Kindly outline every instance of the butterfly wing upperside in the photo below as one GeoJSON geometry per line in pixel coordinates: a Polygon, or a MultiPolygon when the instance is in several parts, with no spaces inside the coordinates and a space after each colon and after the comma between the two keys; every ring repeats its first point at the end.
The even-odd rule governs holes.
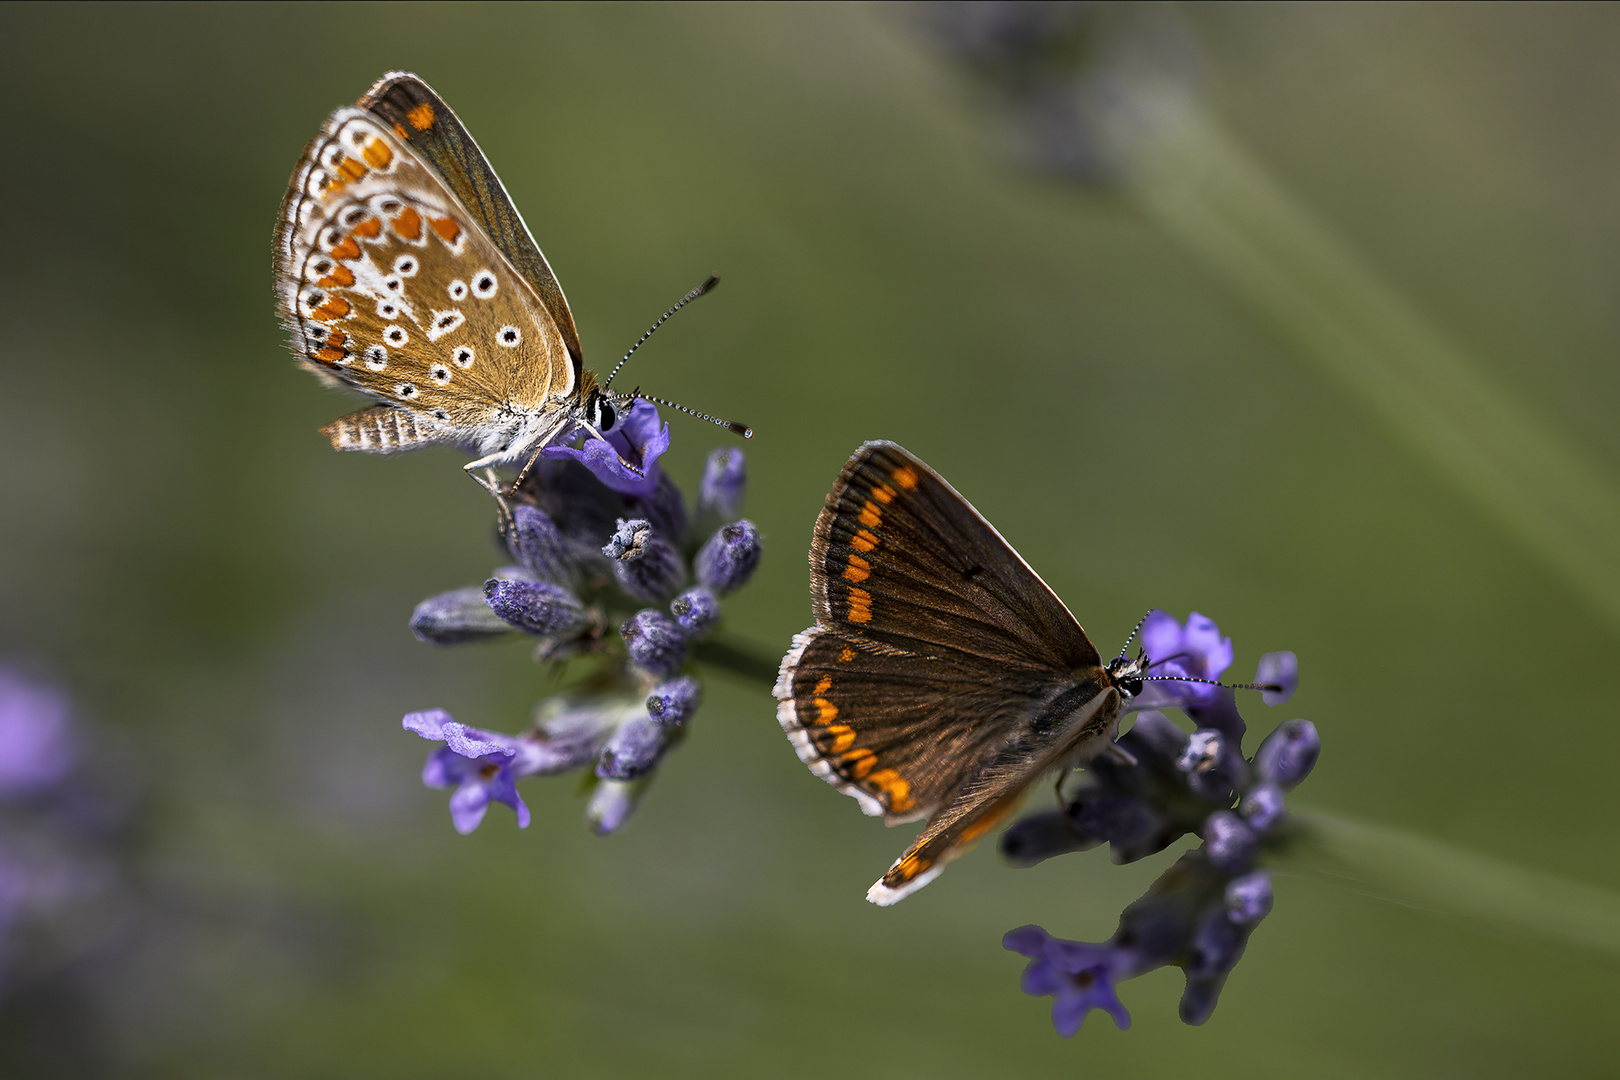
{"type": "Polygon", "coordinates": [[[1122,702],[1092,643],[1062,602],[977,511],[928,466],[892,442],[863,444],[845,466],[816,522],[810,555],[815,625],[796,637],[777,682],[778,719],[810,770],[891,824],[928,817],[924,831],[868,895],[876,903],[891,904],[930,881],[950,861],[1011,812],[1028,784],[1110,729],[1122,702]]]}
{"type": "Polygon", "coordinates": [[[358,104],[390,124],[395,134],[433,167],[510,261],[538,293],[555,322],[574,365],[575,382],[581,377],[582,351],[572,315],[560,285],[507,192],[476,143],[447,104],[418,76],[403,71],[384,74],[358,104]]]}

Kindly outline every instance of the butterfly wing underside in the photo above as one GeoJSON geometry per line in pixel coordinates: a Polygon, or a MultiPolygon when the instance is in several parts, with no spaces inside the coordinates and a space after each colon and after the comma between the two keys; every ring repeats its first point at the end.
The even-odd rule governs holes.
{"type": "Polygon", "coordinates": [[[571,312],[559,283],[510,197],[480,149],[450,107],[418,76],[401,71],[384,74],[358,104],[389,123],[397,136],[425,159],[467,208],[515,268],[528,280],[544,303],[557,326],[574,365],[577,380],[582,362],[582,351],[571,312]]]}
{"type": "Polygon", "coordinates": [[[1095,649],[1067,608],[985,519],[930,468],[894,443],[865,443],[846,464],[817,521],[810,555],[815,626],[796,637],[776,687],[779,720],[810,770],[891,824],[929,817],[923,832],[868,897],[890,904],[922,885],[1012,810],[1024,789],[1087,735],[1107,728],[1120,706],[1095,649]]]}
{"type": "Polygon", "coordinates": [[[575,395],[579,370],[549,309],[439,174],[372,112],[352,107],[335,110],[301,159],[284,202],[276,236],[277,293],[282,317],[293,336],[294,354],[326,381],[348,386],[383,402],[323,428],[338,448],[383,452],[434,443],[499,443],[514,411],[559,409],[575,395]]]}

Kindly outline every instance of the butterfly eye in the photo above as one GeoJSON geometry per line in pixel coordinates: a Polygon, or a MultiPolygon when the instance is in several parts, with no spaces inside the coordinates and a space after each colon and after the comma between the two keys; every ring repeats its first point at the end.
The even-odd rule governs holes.
{"type": "Polygon", "coordinates": [[[514,326],[508,325],[502,327],[498,333],[497,339],[501,345],[508,347],[515,347],[521,340],[520,331],[514,326]]]}
{"type": "Polygon", "coordinates": [[[479,273],[475,279],[472,286],[473,293],[477,298],[486,299],[494,296],[497,290],[497,282],[493,274],[486,270],[479,273]]]}
{"type": "Polygon", "coordinates": [[[611,431],[617,419],[616,412],[611,404],[605,399],[599,398],[596,404],[596,411],[595,426],[604,434],[611,431]]]}

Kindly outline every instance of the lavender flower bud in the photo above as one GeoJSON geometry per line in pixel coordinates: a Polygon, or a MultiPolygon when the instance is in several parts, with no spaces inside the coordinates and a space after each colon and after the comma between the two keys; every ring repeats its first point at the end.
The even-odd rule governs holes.
{"type": "Polygon", "coordinates": [[[19,799],[40,794],[61,782],[73,769],[81,749],[69,697],[56,687],[32,681],[12,671],[0,667],[0,799],[19,799]]]}
{"type": "Polygon", "coordinates": [[[484,583],[483,594],[490,609],[503,620],[529,633],[544,637],[563,637],[582,629],[588,622],[582,602],[564,587],[547,582],[495,578],[484,583]]]}
{"type": "Polygon", "coordinates": [[[701,685],[697,679],[690,676],[684,676],[656,685],[647,698],[646,705],[649,716],[664,727],[677,728],[684,726],[696,710],[701,694],[701,685]]]}
{"type": "Polygon", "coordinates": [[[672,742],[673,731],[650,717],[643,715],[631,719],[620,725],[602,750],[596,770],[597,776],[606,780],[634,780],[651,772],[672,742]]]}
{"type": "Polygon", "coordinates": [[[1254,682],[1259,686],[1276,688],[1262,690],[1262,700],[1268,706],[1275,706],[1287,702],[1297,687],[1299,679],[1297,656],[1289,650],[1264,654],[1259,661],[1254,682]]]}
{"type": "Polygon", "coordinates": [[[496,614],[485,600],[485,589],[475,585],[430,597],[416,606],[409,625],[418,640],[437,645],[450,645],[493,638],[512,632],[513,626],[496,614]]]}
{"type": "Polygon", "coordinates": [[[543,511],[527,503],[519,503],[513,509],[513,526],[508,539],[508,547],[512,555],[528,570],[541,580],[560,584],[568,581],[573,568],[567,539],[553,519],[543,511]]]}
{"type": "Polygon", "coordinates": [[[757,528],[746,518],[722,527],[702,547],[693,561],[699,581],[717,594],[730,592],[746,584],[759,564],[761,553],[761,543],[757,528]]]}
{"type": "Polygon", "coordinates": [[[1313,724],[1303,719],[1294,719],[1279,725],[1261,744],[1254,757],[1254,771],[1260,780],[1275,784],[1285,791],[1293,789],[1308,776],[1316,763],[1321,747],[1319,736],[1313,724]]]}
{"type": "Polygon", "coordinates": [[[1053,856],[1095,847],[1098,841],[1077,831],[1067,811],[1057,810],[1029,815],[1016,822],[1001,835],[998,849],[1007,860],[1017,866],[1032,866],[1053,856]]]}
{"type": "Polygon", "coordinates": [[[684,576],[683,563],[673,546],[645,519],[629,519],[619,518],[613,536],[602,549],[602,554],[613,561],[613,572],[621,587],[632,598],[644,602],[656,602],[668,596],[678,588],[684,576]]]}
{"type": "Polygon", "coordinates": [[[670,603],[669,609],[681,627],[689,636],[696,638],[704,635],[719,621],[720,605],[718,599],[706,588],[699,586],[684,591],[670,603]]]}
{"type": "Polygon", "coordinates": [[[1118,794],[1097,794],[1088,792],[1082,794],[1070,808],[1068,812],[1076,830],[1083,836],[1117,845],[1121,849],[1127,848],[1155,831],[1161,822],[1158,814],[1149,806],[1134,796],[1118,794]]]}
{"type": "Polygon", "coordinates": [[[741,513],[746,483],[746,468],[743,454],[739,449],[729,447],[712,450],[707,460],[699,489],[698,514],[720,521],[733,520],[741,513]]]}
{"type": "Polygon", "coordinates": [[[1226,874],[1235,874],[1250,864],[1258,849],[1258,838],[1252,829],[1233,812],[1222,810],[1211,814],[1204,824],[1202,835],[1205,841],[1204,850],[1210,864],[1215,869],[1226,874]]]}
{"type": "Polygon", "coordinates": [[[1280,788],[1271,784],[1264,784],[1254,788],[1247,793],[1239,805],[1239,812],[1257,832],[1268,832],[1284,811],[1284,794],[1280,788]]]}
{"type": "Polygon", "coordinates": [[[1190,984],[1194,979],[1206,979],[1228,973],[1239,957],[1246,941],[1244,929],[1230,919],[1223,903],[1205,912],[1193,934],[1184,968],[1190,984]]]}
{"type": "Polygon", "coordinates": [[[637,612],[619,628],[632,664],[655,677],[668,677],[674,674],[684,662],[687,650],[687,640],[678,625],[660,611],[649,608],[637,612]]]}
{"type": "Polygon", "coordinates": [[[1145,767],[1169,771],[1188,743],[1188,735],[1164,714],[1156,711],[1144,711],[1138,715],[1130,731],[1117,741],[1145,767]]]}
{"type": "Polygon", "coordinates": [[[1273,891],[1270,875],[1263,871],[1256,871],[1237,878],[1228,885],[1225,894],[1225,905],[1228,919],[1241,926],[1253,926],[1271,912],[1273,904],[1273,891]]]}
{"type": "Polygon", "coordinates": [[[1176,760],[1176,767],[1184,775],[1188,788],[1205,799],[1217,803],[1228,804],[1233,791],[1245,784],[1247,768],[1240,754],[1233,749],[1234,742],[1217,730],[1201,729],[1193,734],[1176,760]]]}
{"type": "Polygon", "coordinates": [[[608,835],[622,827],[633,812],[647,781],[600,780],[593,791],[585,812],[586,825],[597,835],[608,835]]]}

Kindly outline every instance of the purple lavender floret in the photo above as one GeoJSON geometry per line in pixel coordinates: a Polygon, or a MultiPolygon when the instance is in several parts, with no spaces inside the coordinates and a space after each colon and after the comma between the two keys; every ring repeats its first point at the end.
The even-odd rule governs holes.
{"type": "MultiPolygon", "coordinates": [[[[1033,926],[1009,933],[1006,946],[1032,958],[1023,983],[1028,994],[1054,994],[1054,1027],[1065,1036],[1073,1034],[1090,1008],[1115,1012],[1117,983],[1165,965],[1181,966],[1187,979],[1179,1014],[1187,1024],[1207,1021],[1254,928],[1271,912],[1274,898],[1270,876],[1263,868],[1268,853],[1289,843],[1283,794],[1308,776],[1320,753],[1320,738],[1308,720],[1280,723],[1249,760],[1241,750],[1246,727],[1231,689],[1178,682],[1150,683],[1130,706],[1173,703],[1198,726],[1191,734],[1155,707],[1139,711],[1130,730],[1086,765],[1087,780],[1065,796],[1059,811],[1041,811],[1015,822],[1002,837],[1002,850],[1017,866],[1107,842],[1117,863],[1142,858],[1191,833],[1202,839],[1122,913],[1116,934],[1106,943],[1064,942],[1033,926]]],[[[1233,662],[1232,646],[1212,621],[1194,613],[1185,625],[1158,611],[1143,624],[1144,650],[1151,658],[1166,657],[1151,668],[1181,677],[1216,678],[1233,662]]],[[[1297,686],[1298,668],[1293,653],[1271,653],[1262,658],[1257,674],[1267,702],[1287,700],[1297,686]]]]}
{"type": "Polygon", "coordinates": [[[1060,1036],[1071,1037],[1079,1031],[1088,1013],[1095,1009],[1108,1013],[1121,1031],[1130,1027],[1130,1017],[1114,990],[1118,982],[1135,975],[1136,958],[1131,950],[1107,944],[1091,944],[1054,938],[1039,926],[1029,925],[1008,932],[1003,939],[1004,947],[1031,959],[1022,978],[1023,991],[1032,996],[1053,996],[1053,1024],[1060,1036]]]}
{"type": "Polygon", "coordinates": [[[426,739],[445,742],[446,746],[431,753],[424,765],[421,778],[429,788],[455,788],[449,803],[452,822],[457,831],[465,835],[475,830],[482,821],[491,802],[506,804],[515,811],[519,828],[526,828],[530,822],[530,811],[516,791],[512,763],[518,757],[517,737],[468,727],[454,721],[446,710],[432,709],[405,715],[401,725],[426,739]]]}
{"type": "MultiPolygon", "coordinates": [[[[531,726],[514,735],[461,726],[440,709],[410,714],[405,727],[445,744],[431,753],[422,778],[431,786],[452,788],[452,821],[462,833],[477,828],[492,802],[505,803],[527,824],[529,813],[515,786],[527,777],[591,769],[586,822],[597,833],[620,829],[697,710],[701,686],[691,659],[745,670],[758,663],[733,645],[708,640],[722,616],[717,593],[743,584],[758,558],[758,533],[746,522],[731,524],[701,545],[689,537],[685,497],[658,461],[669,445],[669,432],[651,403],[639,399],[605,440],[589,438],[580,447],[549,447],[507,499],[511,513],[502,520],[502,542],[516,565],[501,568],[483,585],[444,592],[419,604],[410,624],[417,638],[440,646],[495,639],[520,629],[536,638],[535,659],[570,662],[565,669],[585,692],[555,696],[541,703],[531,726]],[[697,576],[693,552],[700,549],[710,583],[680,590],[697,576]]],[[[699,500],[699,519],[741,509],[746,471],[741,451],[727,448],[710,456],[699,500]]]]}
{"type": "Polygon", "coordinates": [[[580,446],[556,445],[548,446],[541,451],[544,457],[555,460],[574,460],[584,465],[606,486],[617,492],[642,496],[652,495],[658,485],[658,459],[670,446],[669,426],[661,421],[653,403],[638,399],[629,411],[603,439],[586,436],[580,446]]]}

